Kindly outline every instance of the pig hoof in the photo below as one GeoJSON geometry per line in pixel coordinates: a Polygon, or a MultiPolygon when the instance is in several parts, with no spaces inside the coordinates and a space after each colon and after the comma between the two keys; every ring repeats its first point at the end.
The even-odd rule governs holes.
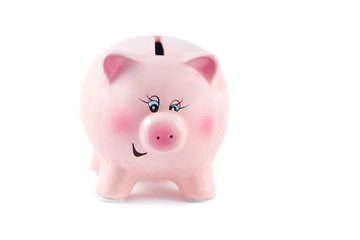
{"type": "Polygon", "coordinates": [[[125,201],[125,197],[124,199],[113,199],[101,197],[99,195],[100,200],[101,200],[108,203],[118,203],[123,202],[125,201]]]}
{"type": "Polygon", "coordinates": [[[186,197],[184,197],[185,200],[189,202],[196,203],[208,201],[213,199],[214,198],[202,199],[193,199],[186,197]]]}

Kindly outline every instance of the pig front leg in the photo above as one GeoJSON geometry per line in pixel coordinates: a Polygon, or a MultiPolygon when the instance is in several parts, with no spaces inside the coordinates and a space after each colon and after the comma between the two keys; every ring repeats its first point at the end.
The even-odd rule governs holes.
{"type": "Polygon", "coordinates": [[[192,201],[202,201],[214,198],[216,193],[214,183],[213,172],[211,166],[204,169],[180,176],[175,182],[177,184],[185,199],[192,201]]]}
{"type": "Polygon", "coordinates": [[[97,192],[99,196],[106,199],[115,200],[121,200],[127,198],[136,183],[138,179],[134,175],[130,173],[126,170],[108,161],[104,160],[101,163],[97,188],[97,192]]]}

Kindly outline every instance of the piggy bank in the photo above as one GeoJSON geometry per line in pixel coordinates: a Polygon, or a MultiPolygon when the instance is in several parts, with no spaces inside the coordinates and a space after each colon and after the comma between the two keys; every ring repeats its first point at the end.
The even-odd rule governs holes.
{"type": "Polygon", "coordinates": [[[199,201],[210,199],[215,196],[212,162],[220,146],[226,130],[228,106],[228,93],[226,83],[216,57],[198,46],[179,39],[162,36],[143,36],[128,39],[115,44],[97,58],[89,69],[83,85],[81,99],[81,112],[84,128],[94,150],[90,166],[98,175],[97,194],[104,199],[119,200],[127,198],[137,181],[144,179],[165,179],[173,181],[178,187],[185,199],[199,201]]]}

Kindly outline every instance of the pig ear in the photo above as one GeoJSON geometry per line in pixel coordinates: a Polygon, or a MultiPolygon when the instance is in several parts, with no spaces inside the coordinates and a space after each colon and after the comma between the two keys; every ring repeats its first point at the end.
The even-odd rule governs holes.
{"type": "Polygon", "coordinates": [[[213,56],[200,56],[202,57],[197,57],[186,62],[186,64],[199,73],[203,76],[208,83],[211,83],[216,72],[217,68],[217,61],[215,57],[213,56]]]}
{"type": "Polygon", "coordinates": [[[120,55],[114,54],[110,54],[105,57],[103,64],[104,71],[110,83],[111,83],[122,73],[133,64],[133,60],[127,57],[120,55]]]}

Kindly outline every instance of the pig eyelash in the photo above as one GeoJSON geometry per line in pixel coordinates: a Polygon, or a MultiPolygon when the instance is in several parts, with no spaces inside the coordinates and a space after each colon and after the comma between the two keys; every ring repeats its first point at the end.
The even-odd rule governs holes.
{"type": "Polygon", "coordinates": [[[148,101],[143,100],[139,98],[138,99],[143,102],[147,104],[149,104],[149,102],[153,101],[157,101],[160,105],[160,100],[158,96],[154,95],[153,94],[150,98],[147,94],[146,96],[148,99],[148,101]],[[157,99],[152,99],[155,98],[157,99]]]}
{"type": "Polygon", "coordinates": [[[180,101],[175,99],[176,100],[174,100],[170,103],[170,107],[172,105],[177,105],[179,108],[179,110],[184,108],[188,106],[189,106],[189,104],[185,106],[182,107],[181,104],[183,101],[183,99],[181,100],[180,101]]]}

